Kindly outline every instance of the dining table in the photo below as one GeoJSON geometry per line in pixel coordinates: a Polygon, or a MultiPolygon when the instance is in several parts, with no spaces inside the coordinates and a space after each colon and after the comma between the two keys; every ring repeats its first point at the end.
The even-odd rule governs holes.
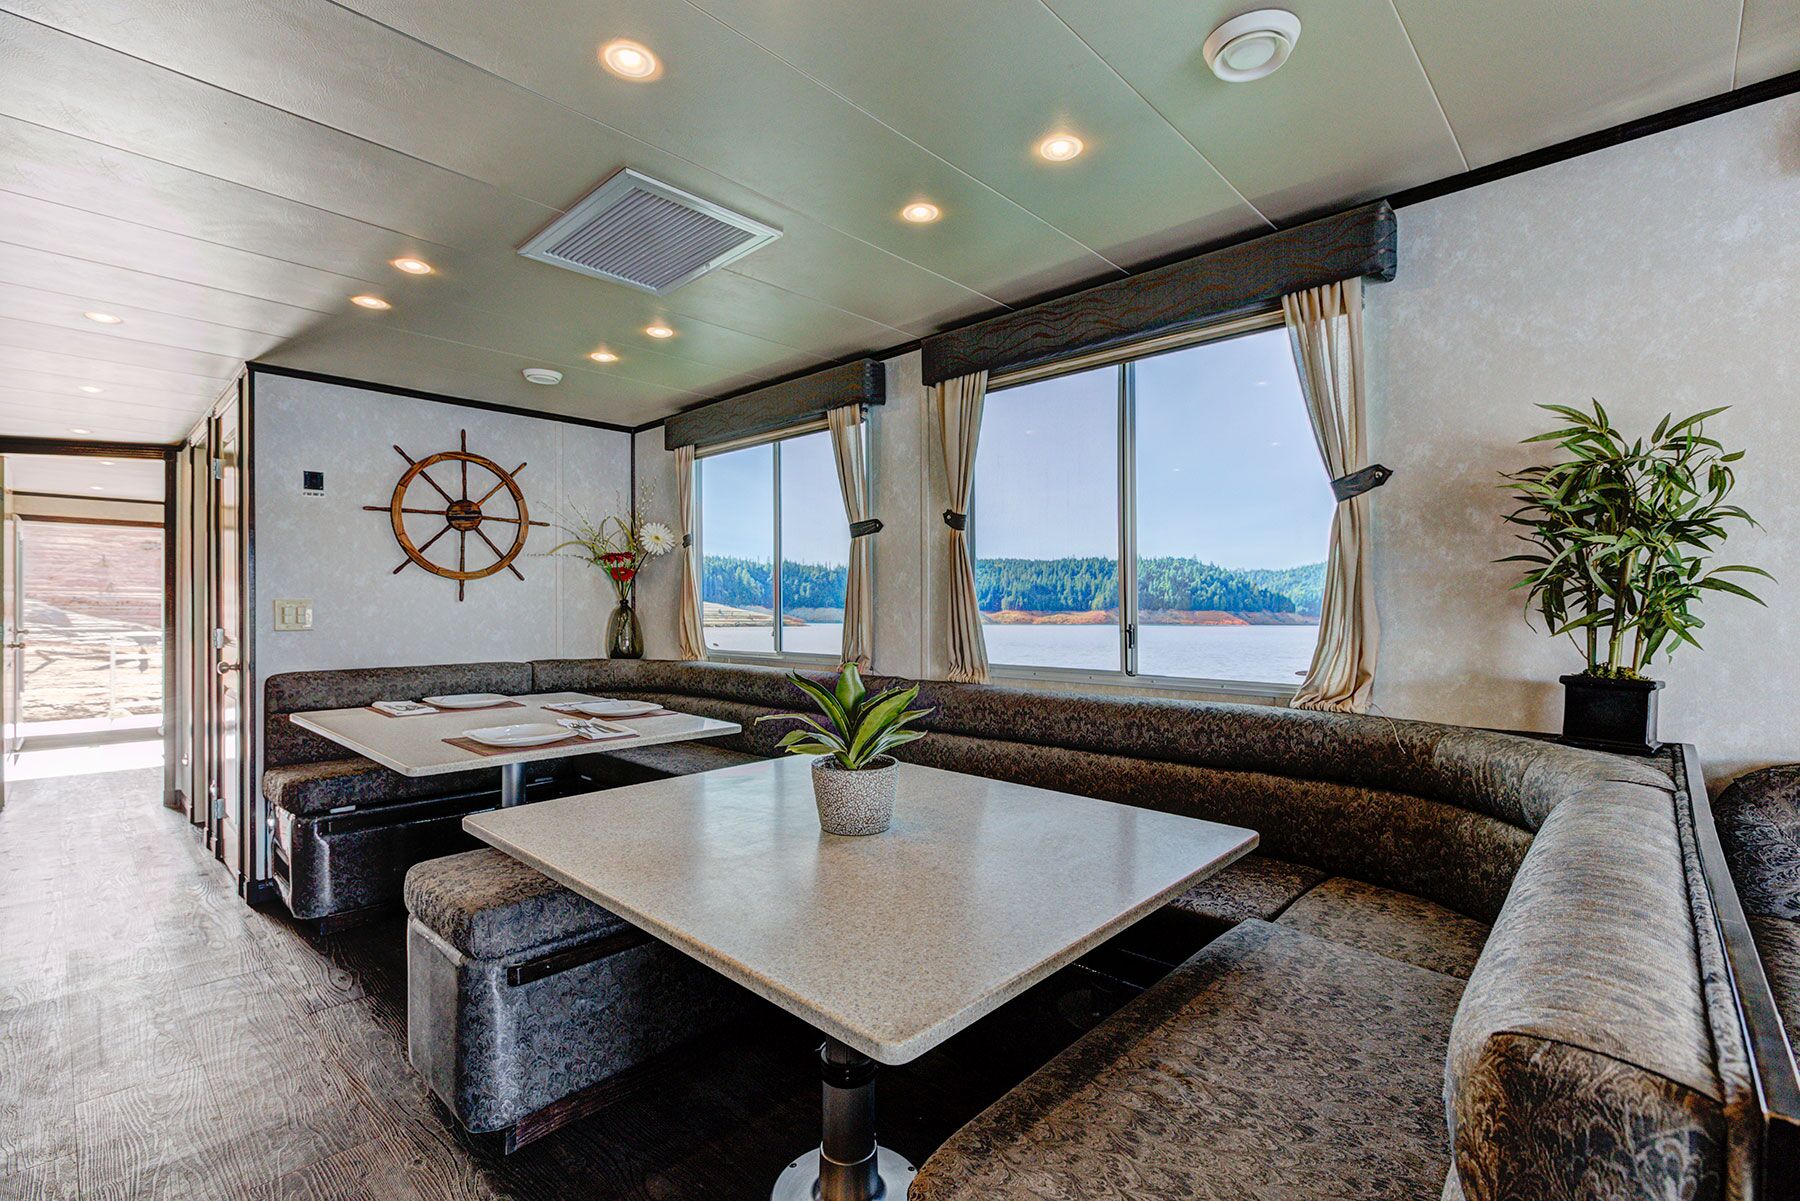
{"type": "Polygon", "coordinates": [[[502,808],[517,806],[525,800],[526,767],[537,762],[614,750],[725,736],[742,731],[735,722],[659,708],[642,716],[605,718],[607,723],[630,730],[629,735],[589,740],[571,729],[568,737],[546,745],[506,748],[485,747],[466,738],[468,731],[485,727],[532,723],[554,724],[579,717],[556,707],[603,699],[585,693],[562,691],[505,697],[481,708],[444,708],[420,715],[394,716],[368,706],[297,712],[289,715],[295,724],[407,777],[423,777],[491,765],[500,771],[502,808]]]}
{"type": "Polygon", "coordinates": [[[1259,836],[1248,829],[910,763],[897,765],[894,821],[882,834],[848,837],[823,833],[815,808],[810,759],[793,756],[466,816],[464,829],[810,1024],[820,1033],[821,1139],[776,1174],[771,1201],[890,1201],[906,1197],[916,1167],[876,1139],[876,1069],[914,1060],[1254,848],[1259,836]]]}

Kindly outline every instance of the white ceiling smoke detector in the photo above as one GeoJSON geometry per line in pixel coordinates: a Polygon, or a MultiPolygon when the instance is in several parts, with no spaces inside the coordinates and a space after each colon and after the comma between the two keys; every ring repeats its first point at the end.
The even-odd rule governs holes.
{"type": "Polygon", "coordinates": [[[563,377],[561,372],[553,369],[541,367],[529,367],[522,370],[522,374],[527,381],[533,384],[545,386],[551,386],[560,383],[563,377]]]}
{"type": "Polygon", "coordinates": [[[1204,59],[1217,77],[1226,82],[1246,82],[1269,76],[1288,60],[1300,35],[1301,23],[1297,16],[1284,10],[1264,9],[1243,14],[1226,22],[1213,31],[1203,46],[1204,59]]]}

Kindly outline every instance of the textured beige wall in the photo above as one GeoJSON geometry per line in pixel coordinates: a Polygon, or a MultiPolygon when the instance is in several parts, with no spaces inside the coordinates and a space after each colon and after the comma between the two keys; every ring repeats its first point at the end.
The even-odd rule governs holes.
{"type": "Polygon", "coordinates": [[[1764,590],[1769,609],[1725,597],[1706,605],[1705,652],[1684,651],[1652,672],[1668,682],[1662,699],[1664,736],[1697,742],[1713,779],[1767,762],[1800,759],[1800,677],[1790,659],[1800,643],[1800,479],[1793,467],[1800,454],[1800,100],[1789,97],[1400,211],[1399,278],[1369,290],[1373,448],[1398,474],[1377,496],[1377,576],[1383,643],[1375,703],[1386,714],[1510,728],[1555,729],[1560,721],[1559,673],[1580,667],[1579,652],[1525,626],[1508,567],[1490,561],[1511,551],[1497,474],[1540,458],[1518,440],[1547,426],[1536,402],[1583,404],[1597,397],[1626,429],[1648,428],[1664,413],[1733,405],[1708,428],[1731,445],[1748,447],[1738,499],[1767,527],[1733,538],[1727,553],[1781,577],[1764,590]]]}

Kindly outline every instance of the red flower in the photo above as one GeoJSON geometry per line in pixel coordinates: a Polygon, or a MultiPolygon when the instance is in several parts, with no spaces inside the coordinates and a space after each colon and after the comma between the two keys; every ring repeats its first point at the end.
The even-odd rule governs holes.
{"type": "Polygon", "coordinates": [[[612,578],[620,582],[628,582],[632,580],[636,573],[635,569],[628,567],[613,567],[610,572],[612,578]]]}

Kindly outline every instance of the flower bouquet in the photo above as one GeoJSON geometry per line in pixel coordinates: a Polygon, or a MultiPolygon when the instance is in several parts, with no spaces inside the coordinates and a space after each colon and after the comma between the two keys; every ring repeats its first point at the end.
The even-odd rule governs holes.
{"type": "Polygon", "coordinates": [[[558,526],[568,537],[546,553],[568,555],[587,561],[606,572],[618,601],[607,625],[606,652],[609,658],[641,658],[643,653],[642,630],[634,609],[635,586],[639,573],[650,559],[666,555],[678,545],[670,527],[660,522],[640,520],[635,513],[624,516],[609,514],[595,521],[575,509],[572,518],[558,526]]]}

